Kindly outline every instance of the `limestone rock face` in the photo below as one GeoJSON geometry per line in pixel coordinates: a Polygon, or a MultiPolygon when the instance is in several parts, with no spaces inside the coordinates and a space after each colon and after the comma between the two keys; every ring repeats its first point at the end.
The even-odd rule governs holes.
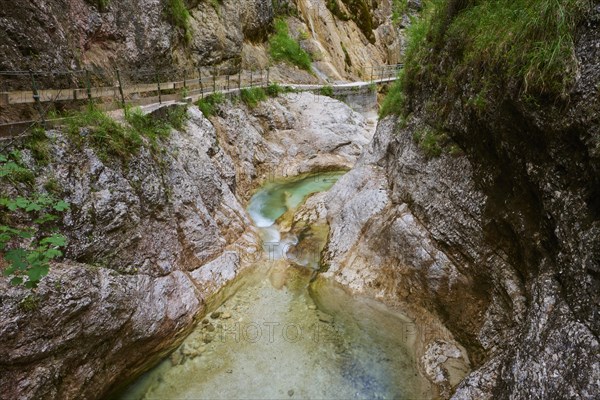
{"type": "Polygon", "coordinates": [[[196,280],[188,271],[201,271],[212,260],[229,251],[238,254],[256,249],[255,237],[243,207],[230,188],[235,177],[232,161],[215,144],[215,130],[197,109],[192,108],[185,132],[173,131],[159,160],[145,148],[129,161],[112,160],[101,161],[91,148],[77,146],[59,131],[50,131],[52,162],[41,171],[40,186],[45,179],[55,179],[71,208],[64,218],[62,228],[69,240],[65,263],[55,265],[36,293],[8,286],[6,279],[2,279],[0,308],[4,317],[0,323],[1,374],[2,398],[96,398],[127,376],[122,373],[134,374],[162,355],[191,328],[195,315],[203,310],[205,298],[234,277],[243,266],[240,257],[233,259],[233,269],[208,267],[208,279],[196,280]]]}
{"type": "Polygon", "coordinates": [[[227,107],[214,119],[220,144],[234,162],[238,178],[236,184],[240,193],[248,193],[260,184],[276,177],[289,177],[310,172],[350,169],[354,165],[360,154],[363,147],[367,145],[373,134],[373,129],[364,116],[354,111],[344,103],[328,97],[306,93],[290,93],[275,99],[262,102],[257,108],[250,110],[244,106],[227,107]]]}
{"type": "MultiPolygon", "coordinates": [[[[56,0],[20,1],[0,0],[0,70],[25,70],[61,72],[86,68],[94,70],[120,68],[125,80],[146,80],[157,69],[182,77],[174,71],[184,68],[193,71],[202,66],[205,73],[217,68],[219,73],[237,73],[238,69],[265,69],[268,65],[268,38],[276,15],[286,18],[291,29],[291,34],[314,58],[317,75],[323,78],[339,79],[359,76],[371,64],[396,63],[400,54],[401,35],[400,28],[391,21],[391,0],[383,0],[372,3],[367,7],[374,21],[373,31],[369,36],[374,42],[367,40],[354,21],[340,20],[329,11],[324,0],[290,2],[265,0],[184,0],[189,13],[189,33],[172,21],[168,0],[129,0],[115,1],[85,0],[56,0]]],[[[287,82],[315,82],[317,77],[286,63],[280,63],[272,69],[272,78],[287,82]]],[[[41,84],[56,88],[75,84],[74,78],[63,75],[37,77],[41,84]]],[[[24,80],[10,85],[29,85],[24,80]]],[[[98,79],[111,80],[107,77],[99,76],[98,79]]]]}
{"type": "Polygon", "coordinates": [[[457,82],[465,97],[449,99],[443,88],[431,88],[425,83],[415,90],[408,105],[413,113],[405,122],[389,118],[381,122],[374,138],[353,169],[328,192],[310,199],[295,221],[327,219],[332,227],[323,262],[328,275],[359,293],[365,293],[409,311],[409,315],[429,326],[444,325],[452,335],[434,331],[422,353],[421,364],[432,380],[439,384],[442,396],[463,399],[597,398],[599,391],[600,354],[598,309],[600,288],[598,276],[600,243],[597,194],[599,185],[598,120],[600,113],[597,83],[600,76],[598,34],[600,10],[598,6],[578,30],[576,45],[579,73],[567,104],[541,104],[533,110],[512,92],[502,93],[494,106],[481,113],[467,112],[464,106],[471,91],[470,82],[457,82]],[[440,126],[462,150],[462,155],[445,154],[430,159],[412,137],[426,124],[440,126]],[[462,344],[468,352],[473,369],[463,380],[452,376],[445,349],[435,343],[462,344]],[[440,122],[433,103],[448,106],[444,119],[440,122]]]}
{"type": "Polygon", "coordinates": [[[0,29],[7,31],[0,37],[1,53],[0,70],[21,70],[25,69],[42,70],[66,70],[85,66],[111,68],[119,66],[123,69],[176,68],[185,65],[200,65],[209,66],[231,60],[239,65],[242,44],[246,39],[265,40],[273,18],[272,2],[265,0],[219,1],[216,8],[208,1],[188,2],[193,40],[189,45],[185,42],[182,30],[169,22],[167,1],[161,0],[137,0],[109,1],[105,7],[99,7],[100,2],[95,0],[51,0],[15,2],[3,1],[0,13],[0,29]]]}

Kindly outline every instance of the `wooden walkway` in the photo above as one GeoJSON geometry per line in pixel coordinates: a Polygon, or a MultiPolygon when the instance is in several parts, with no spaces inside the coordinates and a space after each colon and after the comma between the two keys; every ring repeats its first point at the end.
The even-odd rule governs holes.
{"type": "MultiPolygon", "coordinates": [[[[150,83],[135,83],[123,84],[120,78],[115,86],[92,87],[88,82],[87,88],[37,89],[34,77],[32,90],[25,90],[0,92],[0,107],[6,107],[32,104],[42,111],[44,103],[93,102],[103,111],[114,111],[122,108],[124,104],[143,107],[145,110],[158,108],[161,104],[170,104],[178,102],[194,102],[203,97],[216,93],[235,94],[244,89],[267,86],[274,83],[284,87],[290,87],[300,91],[317,91],[329,86],[337,93],[346,90],[356,90],[366,86],[390,83],[395,81],[402,64],[373,67],[362,76],[370,76],[369,81],[363,81],[329,84],[300,84],[275,82],[270,80],[268,70],[255,73],[246,71],[234,75],[208,76],[202,77],[201,72],[197,78],[150,83]]],[[[40,122],[41,118],[37,120],[22,121],[0,124],[0,139],[12,138],[23,134],[34,124],[40,122]]],[[[19,72],[20,76],[27,76],[27,72],[19,72]]],[[[7,75],[0,72],[0,78],[7,75]]],[[[53,123],[44,118],[45,122],[53,123]]]]}

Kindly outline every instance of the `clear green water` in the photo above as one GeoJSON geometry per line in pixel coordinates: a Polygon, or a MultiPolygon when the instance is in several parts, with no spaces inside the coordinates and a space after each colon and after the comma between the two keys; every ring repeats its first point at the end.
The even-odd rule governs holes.
{"type": "MultiPolygon", "coordinates": [[[[225,289],[221,296],[226,300],[215,310],[224,314],[207,316],[172,355],[136,381],[120,398],[127,399],[417,399],[432,398],[431,388],[418,372],[412,354],[416,338],[414,325],[405,316],[393,312],[376,302],[351,296],[336,284],[320,278],[311,284],[311,269],[292,266],[284,257],[264,257],[251,271],[237,278],[237,284],[225,289]]],[[[289,210],[294,211],[310,194],[330,188],[341,173],[322,175],[269,183],[251,199],[247,210],[264,232],[279,229],[274,222],[289,210]]]]}
{"type": "Polygon", "coordinates": [[[257,227],[263,228],[272,226],[284,213],[291,209],[295,209],[304,202],[309,195],[315,193],[325,191],[332,187],[345,172],[326,172],[295,178],[271,182],[262,187],[250,200],[247,210],[257,227]]]}

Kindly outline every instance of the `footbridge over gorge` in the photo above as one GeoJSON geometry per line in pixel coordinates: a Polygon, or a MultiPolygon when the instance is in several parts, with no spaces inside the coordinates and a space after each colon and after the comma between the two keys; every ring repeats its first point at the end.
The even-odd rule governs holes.
{"type": "Polygon", "coordinates": [[[50,127],[61,123],[57,111],[76,109],[90,103],[105,111],[113,111],[117,114],[119,109],[138,106],[148,113],[163,106],[176,103],[190,103],[216,93],[234,96],[243,90],[275,84],[298,91],[308,91],[317,94],[326,94],[346,102],[358,111],[375,107],[377,99],[377,86],[395,81],[403,64],[370,66],[360,74],[363,79],[351,82],[325,82],[317,84],[306,84],[279,81],[270,75],[270,70],[241,70],[234,74],[219,74],[215,71],[198,70],[141,70],[129,71],[111,70],[91,71],[87,70],[67,71],[0,71],[0,140],[25,135],[35,126],[50,127]]]}

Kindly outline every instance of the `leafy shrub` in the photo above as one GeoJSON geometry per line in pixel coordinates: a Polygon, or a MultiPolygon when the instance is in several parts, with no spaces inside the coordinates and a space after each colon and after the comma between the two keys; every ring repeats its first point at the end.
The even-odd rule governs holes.
{"type": "Polygon", "coordinates": [[[222,94],[217,92],[207,96],[197,101],[196,105],[203,113],[207,118],[216,114],[217,106],[225,101],[225,96],[222,94]]]}
{"type": "MultiPolygon", "coordinates": [[[[66,238],[54,232],[56,227],[52,223],[58,219],[55,213],[61,213],[69,208],[69,204],[52,196],[43,194],[36,194],[29,197],[22,196],[0,197],[0,250],[7,265],[2,272],[4,276],[11,277],[11,285],[23,285],[28,288],[35,288],[41,279],[48,274],[50,261],[63,255],[59,249],[66,245],[66,238]]],[[[24,168],[15,161],[14,152],[9,156],[0,154],[0,178],[7,179],[10,183],[10,177],[24,168]]]]}
{"type": "Polygon", "coordinates": [[[312,63],[311,59],[308,53],[306,53],[294,39],[289,36],[288,26],[284,19],[279,18],[275,20],[275,32],[270,39],[270,54],[273,60],[277,62],[281,61],[285,61],[295,65],[310,72],[312,63]]]}
{"type": "Polygon", "coordinates": [[[262,101],[267,100],[267,95],[263,89],[259,87],[256,88],[244,89],[241,90],[240,95],[241,100],[250,108],[254,108],[262,101]]]}

